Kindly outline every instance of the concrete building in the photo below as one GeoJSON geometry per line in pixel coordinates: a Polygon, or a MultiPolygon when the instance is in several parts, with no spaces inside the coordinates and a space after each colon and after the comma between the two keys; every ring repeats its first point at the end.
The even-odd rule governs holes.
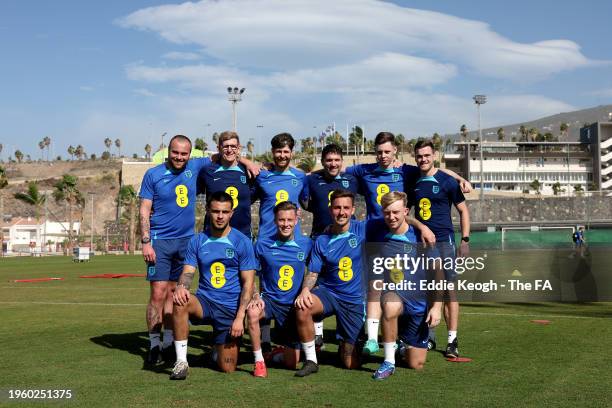
{"type": "Polygon", "coordinates": [[[612,122],[597,122],[585,127],[580,130],[580,138],[581,142],[587,144],[590,150],[593,154],[593,179],[595,184],[602,190],[608,190],[612,191],[612,122]]]}
{"type": "MultiPolygon", "coordinates": [[[[572,194],[576,191],[586,191],[593,188],[593,154],[590,150],[588,144],[580,142],[501,142],[483,141],[483,174],[485,191],[535,192],[531,185],[536,180],[541,184],[540,193],[546,195],[553,195],[553,186],[557,183],[561,190],[558,194],[572,194]]],[[[477,188],[481,187],[480,172],[480,154],[478,142],[455,142],[456,152],[444,155],[447,167],[454,170],[465,177],[477,188]]]]}
{"type": "MultiPolygon", "coordinates": [[[[15,252],[38,251],[49,251],[53,252],[59,250],[65,239],[68,239],[68,222],[55,222],[47,220],[39,221],[32,218],[23,218],[19,217],[12,220],[3,226],[3,234],[4,238],[3,251],[8,253],[15,252]]],[[[80,230],[80,222],[73,222],[73,236],[76,237],[80,230]]]]}

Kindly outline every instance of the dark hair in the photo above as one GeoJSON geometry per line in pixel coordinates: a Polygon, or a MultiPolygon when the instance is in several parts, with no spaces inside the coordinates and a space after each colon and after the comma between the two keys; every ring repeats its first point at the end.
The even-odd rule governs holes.
{"type": "Polygon", "coordinates": [[[228,202],[232,204],[233,207],[233,200],[231,196],[227,193],[225,191],[219,190],[207,196],[207,208],[210,208],[212,201],[221,202],[221,203],[228,202]]]}
{"type": "Polygon", "coordinates": [[[287,211],[292,210],[297,213],[297,206],[293,203],[289,201],[283,201],[276,205],[273,210],[274,212],[275,217],[279,211],[287,211]]]}
{"type": "Polygon", "coordinates": [[[341,189],[337,189],[332,192],[329,202],[332,203],[337,199],[340,198],[346,198],[346,197],[350,198],[353,205],[354,205],[355,197],[354,193],[348,190],[341,189]]]}
{"type": "Polygon", "coordinates": [[[416,154],[417,150],[418,150],[422,148],[429,147],[433,150],[431,151],[435,151],[435,148],[433,143],[431,139],[423,139],[418,141],[417,141],[414,147],[414,151],[416,154]]]}
{"type": "Polygon", "coordinates": [[[292,150],[293,150],[295,143],[295,141],[291,134],[287,133],[281,133],[276,135],[272,138],[271,143],[272,149],[281,148],[287,146],[292,150]]]}
{"type": "Polygon", "coordinates": [[[186,136],[182,135],[174,135],[169,142],[169,143],[168,147],[169,151],[172,144],[175,140],[181,141],[185,141],[189,143],[191,149],[192,144],[191,140],[186,136]]]}
{"type": "Polygon", "coordinates": [[[325,146],[322,150],[321,157],[321,161],[323,162],[328,154],[337,154],[343,157],[343,153],[342,148],[338,145],[334,143],[325,146]]]}
{"type": "Polygon", "coordinates": [[[394,134],[389,132],[381,132],[376,135],[375,140],[375,146],[376,146],[389,142],[395,146],[396,142],[394,134]]]}

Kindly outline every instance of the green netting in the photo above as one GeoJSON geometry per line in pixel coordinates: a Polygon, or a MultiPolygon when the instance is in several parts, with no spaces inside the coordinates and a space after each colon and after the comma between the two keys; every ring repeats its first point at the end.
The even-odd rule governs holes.
{"type": "MultiPolygon", "coordinates": [[[[529,231],[531,230],[505,230],[505,238],[504,249],[554,249],[573,248],[573,243],[571,237],[571,230],[569,229],[529,231]]],[[[470,247],[477,249],[502,249],[502,235],[501,231],[491,232],[485,232],[479,231],[470,233],[470,247]]],[[[585,237],[586,241],[589,246],[612,246],[612,229],[592,229],[585,231],[585,237]]],[[[459,233],[456,237],[456,243],[461,242],[459,233]]]]}

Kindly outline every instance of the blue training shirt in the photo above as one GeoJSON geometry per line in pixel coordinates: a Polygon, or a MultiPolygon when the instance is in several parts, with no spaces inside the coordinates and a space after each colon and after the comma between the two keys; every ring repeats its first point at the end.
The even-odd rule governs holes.
{"type": "Polygon", "coordinates": [[[357,304],[363,303],[365,298],[364,266],[363,246],[365,239],[366,221],[351,220],[349,230],[343,234],[335,235],[324,233],[316,238],[312,252],[309,270],[319,274],[318,281],[319,285],[326,288],[334,297],[341,301],[357,304]]]}
{"type": "Polygon", "coordinates": [[[156,166],[147,170],[143,178],[139,195],[140,199],[147,199],[152,201],[151,221],[151,239],[170,239],[190,237],[194,234],[197,178],[200,170],[210,165],[210,158],[196,158],[189,160],[181,170],[176,171],[165,163],[156,166]]]}
{"type": "Polygon", "coordinates": [[[404,183],[408,180],[416,180],[420,174],[418,167],[410,165],[404,164],[400,167],[393,167],[386,169],[381,168],[377,163],[371,163],[352,166],[346,169],[346,172],[355,176],[359,182],[359,192],[364,195],[366,203],[367,219],[383,218],[382,208],[380,203],[382,196],[389,192],[394,191],[404,192],[404,183]]]}
{"type": "Polygon", "coordinates": [[[255,254],[260,264],[259,275],[264,296],[270,298],[278,303],[288,305],[293,303],[301,289],[306,267],[310,257],[313,242],[308,238],[300,235],[295,235],[292,241],[279,241],[271,237],[259,239],[255,245],[255,254]]]}
{"type": "MultiPolygon", "coordinates": [[[[454,231],[451,214],[451,207],[466,201],[458,183],[454,178],[439,170],[432,176],[423,176],[419,178],[413,188],[408,188],[409,204],[415,206],[415,218],[427,226],[435,234],[437,242],[444,243],[454,243],[454,231]]],[[[420,234],[416,235],[420,238],[420,234]]]]}
{"type": "Polygon", "coordinates": [[[199,268],[199,285],[196,293],[215,303],[220,304],[232,310],[236,310],[239,305],[241,289],[240,272],[248,270],[256,270],[258,266],[254,253],[253,246],[249,238],[237,230],[232,228],[227,236],[219,238],[215,238],[204,233],[197,233],[189,242],[185,256],[184,264],[199,268]]]}
{"type": "MultiPolygon", "coordinates": [[[[281,202],[289,201],[299,206],[300,201],[305,201],[304,189],[306,178],[304,173],[297,169],[291,167],[282,172],[262,170],[255,180],[257,188],[257,196],[260,200],[259,216],[260,216],[258,237],[268,237],[276,234],[277,228],[274,222],[274,207],[281,202]]],[[[295,231],[295,235],[301,235],[301,222],[298,222],[295,231]]]]}
{"type": "Polygon", "coordinates": [[[313,219],[311,236],[314,237],[320,235],[328,225],[334,223],[329,210],[330,204],[330,197],[332,192],[337,189],[342,189],[350,191],[356,194],[359,188],[357,180],[353,175],[345,173],[341,173],[334,178],[327,178],[324,171],[317,171],[306,176],[306,189],[304,194],[307,198],[307,205],[306,210],[313,214],[313,219]]]}
{"type": "MultiPolygon", "coordinates": [[[[230,225],[249,237],[251,237],[251,205],[253,201],[255,190],[254,182],[248,178],[246,169],[241,163],[237,166],[228,167],[224,167],[217,163],[213,163],[201,171],[198,178],[198,192],[207,195],[212,194],[218,191],[223,191],[229,194],[233,200],[233,207],[234,213],[230,221],[230,225]]],[[[205,226],[210,226],[210,220],[206,216],[205,226]]]]}

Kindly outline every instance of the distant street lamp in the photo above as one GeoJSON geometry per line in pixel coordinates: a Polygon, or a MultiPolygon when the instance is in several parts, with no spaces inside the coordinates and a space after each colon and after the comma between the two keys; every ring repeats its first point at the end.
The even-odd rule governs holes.
{"type": "Polygon", "coordinates": [[[480,157],[480,196],[479,196],[481,207],[481,214],[484,196],[484,188],[483,165],[483,145],[481,123],[481,119],[480,106],[486,103],[487,99],[486,95],[476,95],[472,98],[477,106],[478,114],[479,143],[480,157]]]}
{"type": "Polygon", "coordinates": [[[90,251],[91,253],[94,249],[93,241],[94,233],[94,195],[97,193],[89,191],[91,192],[87,192],[89,196],[90,194],[91,200],[91,219],[90,244],[90,251]]]}
{"type": "Polygon", "coordinates": [[[236,104],[242,100],[242,95],[245,91],[245,87],[240,89],[237,87],[232,88],[231,86],[227,88],[228,95],[228,99],[232,104],[232,115],[233,131],[236,132],[237,130],[236,104]]]}
{"type": "Polygon", "coordinates": [[[265,149],[265,147],[262,152],[260,149],[260,145],[263,146],[263,142],[261,133],[263,133],[264,124],[259,124],[255,126],[258,129],[262,129],[262,131],[258,131],[257,136],[257,143],[256,150],[257,154],[262,154],[265,149]]]}

